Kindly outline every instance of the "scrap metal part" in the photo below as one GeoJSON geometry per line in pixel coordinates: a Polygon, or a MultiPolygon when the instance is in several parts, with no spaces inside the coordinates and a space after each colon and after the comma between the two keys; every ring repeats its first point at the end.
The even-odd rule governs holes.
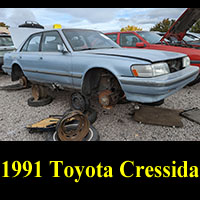
{"type": "Polygon", "coordinates": [[[180,114],[180,110],[169,109],[160,107],[155,107],[142,105],[138,107],[140,108],[138,109],[134,108],[134,115],[133,117],[135,121],[140,122],[146,124],[156,125],[174,127],[183,127],[183,124],[179,115],[180,114]]]}
{"type": "Polygon", "coordinates": [[[28,81],[26,77],[24,76],[23,76],[19,78],[19,84],[25,88],[28,88],[28,81]]]}
{"type": "Polygon", "coordinates": [[[57,125],[56,130],[59,140],[64,141],[82,141],[84,137],[85,138],[89,131],[90,123],[87,117],[81,112],[77,110],[67,113],[62,119],[61,118],[57,125]],[[77,125],[73,128],[71,128],[71,126],[75,121],[77,125]]]}
{"type": "Polygon", "coordinates": [[[46,98],[47,96],[46,88],[42,86],[35,84],[33,84],[32,87],[32,95],[35,101],[36,101],[42,98],[46,98]]]}
{"type": "Polygon", "coordinates": [[[188,110],[184,110],[184,111],[180,113],[180,117],[181,116],[193,122],[195,122],[199,124],[200,124],[200,109],[196,107],[188,110]]]}

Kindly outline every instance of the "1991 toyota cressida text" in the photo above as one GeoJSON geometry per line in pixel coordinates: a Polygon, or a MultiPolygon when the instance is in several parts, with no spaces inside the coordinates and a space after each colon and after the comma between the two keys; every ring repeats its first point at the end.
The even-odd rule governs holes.
{"type": "Polygon", "coordinates": [[[119,99],[125,96],[128,101],[147,103],[151,103],[160,101],[173,94],[195,79],[199,73],[199,68],[195,66],[190,66],[190,59],[186,55],[172,52],[141,49],[123,49],[102,33],[94,30],[76,29],[54,29],[52,30],[45,30],[33,34],[20,46],[16,52],[8,53],[4,56],[4,61],[3,70],[11,75],[12,81],[19,80],[22,76],[27,78],[31,83],[48,86],[55,85],[63,89],[68,89],[79,90],[85,97],[89,98],[93,95],[104,95],[104,97],[109,97],[109,103],[102,98],[102,103],[106,105],[112,103],[113,104],[119,101],[119,99]]]}

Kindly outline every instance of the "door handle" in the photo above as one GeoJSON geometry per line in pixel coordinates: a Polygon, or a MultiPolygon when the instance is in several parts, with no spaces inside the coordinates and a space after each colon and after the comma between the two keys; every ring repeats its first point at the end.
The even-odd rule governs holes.
{"type": "Polygon", "coordinates": [[[41,60],[43,60],[43,57],[38,58],[41,60]]]}

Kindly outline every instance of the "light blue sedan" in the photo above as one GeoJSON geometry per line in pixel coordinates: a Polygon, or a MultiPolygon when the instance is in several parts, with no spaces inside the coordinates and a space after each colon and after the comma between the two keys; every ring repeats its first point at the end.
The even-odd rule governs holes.
{"type": "Polygon", "coordinates": [[[195,79],[199,73],[199,68],[194,66],[190,66],[190,60],[186,55],[172,52],[154,50],[138,49],[123,49],[102,33],[98,31],[81,29],[55,29],[51,30],[45,30],[33,34],[20,46],[16,52],[8,53],[4,56],[4,61],[3,70],[10,75],[13,82],[21,78],[25,78],[33,84],[48,86],[58,87],[62,89],[71,89],[80,91],[85,97],[89,98],[93,95],[97,95],[100,103],[104,106],[115,105],[123,96],[129,101],[144,103],[151,103],[160,101],[173,94],[195,79]]]}

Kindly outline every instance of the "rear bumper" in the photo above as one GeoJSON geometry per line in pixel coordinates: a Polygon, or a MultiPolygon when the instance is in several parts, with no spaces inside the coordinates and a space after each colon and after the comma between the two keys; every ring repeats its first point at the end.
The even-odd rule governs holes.
{"type": "Polygon", "coordinates": [[[161,76],[149,78],[127,77],[118,77],[119,80],[121,84],[122,88],[125,93],[127,100],[135,102],[147,103],[151,103],[159,101],[173,94],[194,80],[195,80],[199,73],[199,67],[193,66],[191,66],[176,72],[161,76]]]}

